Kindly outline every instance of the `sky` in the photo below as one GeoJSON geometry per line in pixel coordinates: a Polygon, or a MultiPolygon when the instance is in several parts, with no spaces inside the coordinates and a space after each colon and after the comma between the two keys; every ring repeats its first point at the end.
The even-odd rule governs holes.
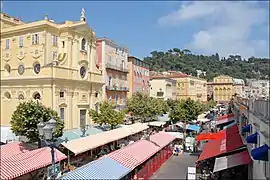
{"type": "Polygon", "coordinates": [[[18,17],[27,22],[43,19],[45,14],[56,22],[63,22],[67,20],[79,21],[81,9],[84,8],[88,24],[96,33],[97,37],[107,37],[127,47],[131,55],[141,58],[149,56],[151,51],[166,51],[173,48],[188,49],[197,54],[209,55],[219,53],[221,57],[227,57],[231,54],[238,54],[245,58],[252,56],[269,58],[269,2],[265,1],[208,1],[150,1],[71,1],[50,1],[46,2],[38,1],[6,1],[2,2],[3,7],[2,11],[12,16],[18,17]]]}

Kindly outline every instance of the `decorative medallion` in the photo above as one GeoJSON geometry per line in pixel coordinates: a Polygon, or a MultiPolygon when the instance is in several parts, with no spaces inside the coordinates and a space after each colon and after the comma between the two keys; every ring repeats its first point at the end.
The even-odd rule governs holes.
{"type": "Polygon", "coordinates": [[[18,69],[18,73],[21,75],[24,73],[25,69],[23,64],[19,65],[18,69]]]}
{"type": "Polygon", "coordinates": [[[84,78],[86,75],[86,69],[83,65],[80,69],[80,74],[81,78],[84,78]]]}
{"type": "Polygon", "coordinates": [[[34,72],[37,74],[39,74],[40,70],[40,64],[38,63],[34,65],[34,72]]]}

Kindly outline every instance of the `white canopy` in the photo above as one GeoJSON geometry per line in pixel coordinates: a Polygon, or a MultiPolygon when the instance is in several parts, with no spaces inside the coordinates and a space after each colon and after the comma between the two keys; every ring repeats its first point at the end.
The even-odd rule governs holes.
{"type": "Polygon", "coordinates": [[[199,118],[201,119],[197,119],[197,121],[202,122],[209,122],[210,120],[206,118],[199,118]]]}

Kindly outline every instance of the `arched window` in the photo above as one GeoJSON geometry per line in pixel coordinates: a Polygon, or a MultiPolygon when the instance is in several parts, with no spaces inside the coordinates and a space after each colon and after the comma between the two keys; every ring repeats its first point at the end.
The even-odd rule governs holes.
{"type": "Polygon", "coordinates": [[[83,38],[81,42],[81,50],[86,50],[86,40],[83,38]]]}
{"type": "Polygon", "coordinates": [[[38,93],[34,93],[33,98],[36,100],[40,100],[41,98],[40,94],[38,93]]]}

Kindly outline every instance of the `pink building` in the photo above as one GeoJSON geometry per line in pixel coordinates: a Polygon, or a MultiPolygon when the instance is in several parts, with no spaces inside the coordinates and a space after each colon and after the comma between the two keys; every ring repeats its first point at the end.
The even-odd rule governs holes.
{"type": "Polygon", "coordinates": [[[149,94],[149,89],[150,71],[150,65],[147,63],[135,57],[131,56],[129,56],[128,59],[128,63],[129,71],[128,78],[129,86],[130,90],[128,94],[128,98],[129,97],[133,96],[131,95],[137,92],[143,92],[149,94]]]}

